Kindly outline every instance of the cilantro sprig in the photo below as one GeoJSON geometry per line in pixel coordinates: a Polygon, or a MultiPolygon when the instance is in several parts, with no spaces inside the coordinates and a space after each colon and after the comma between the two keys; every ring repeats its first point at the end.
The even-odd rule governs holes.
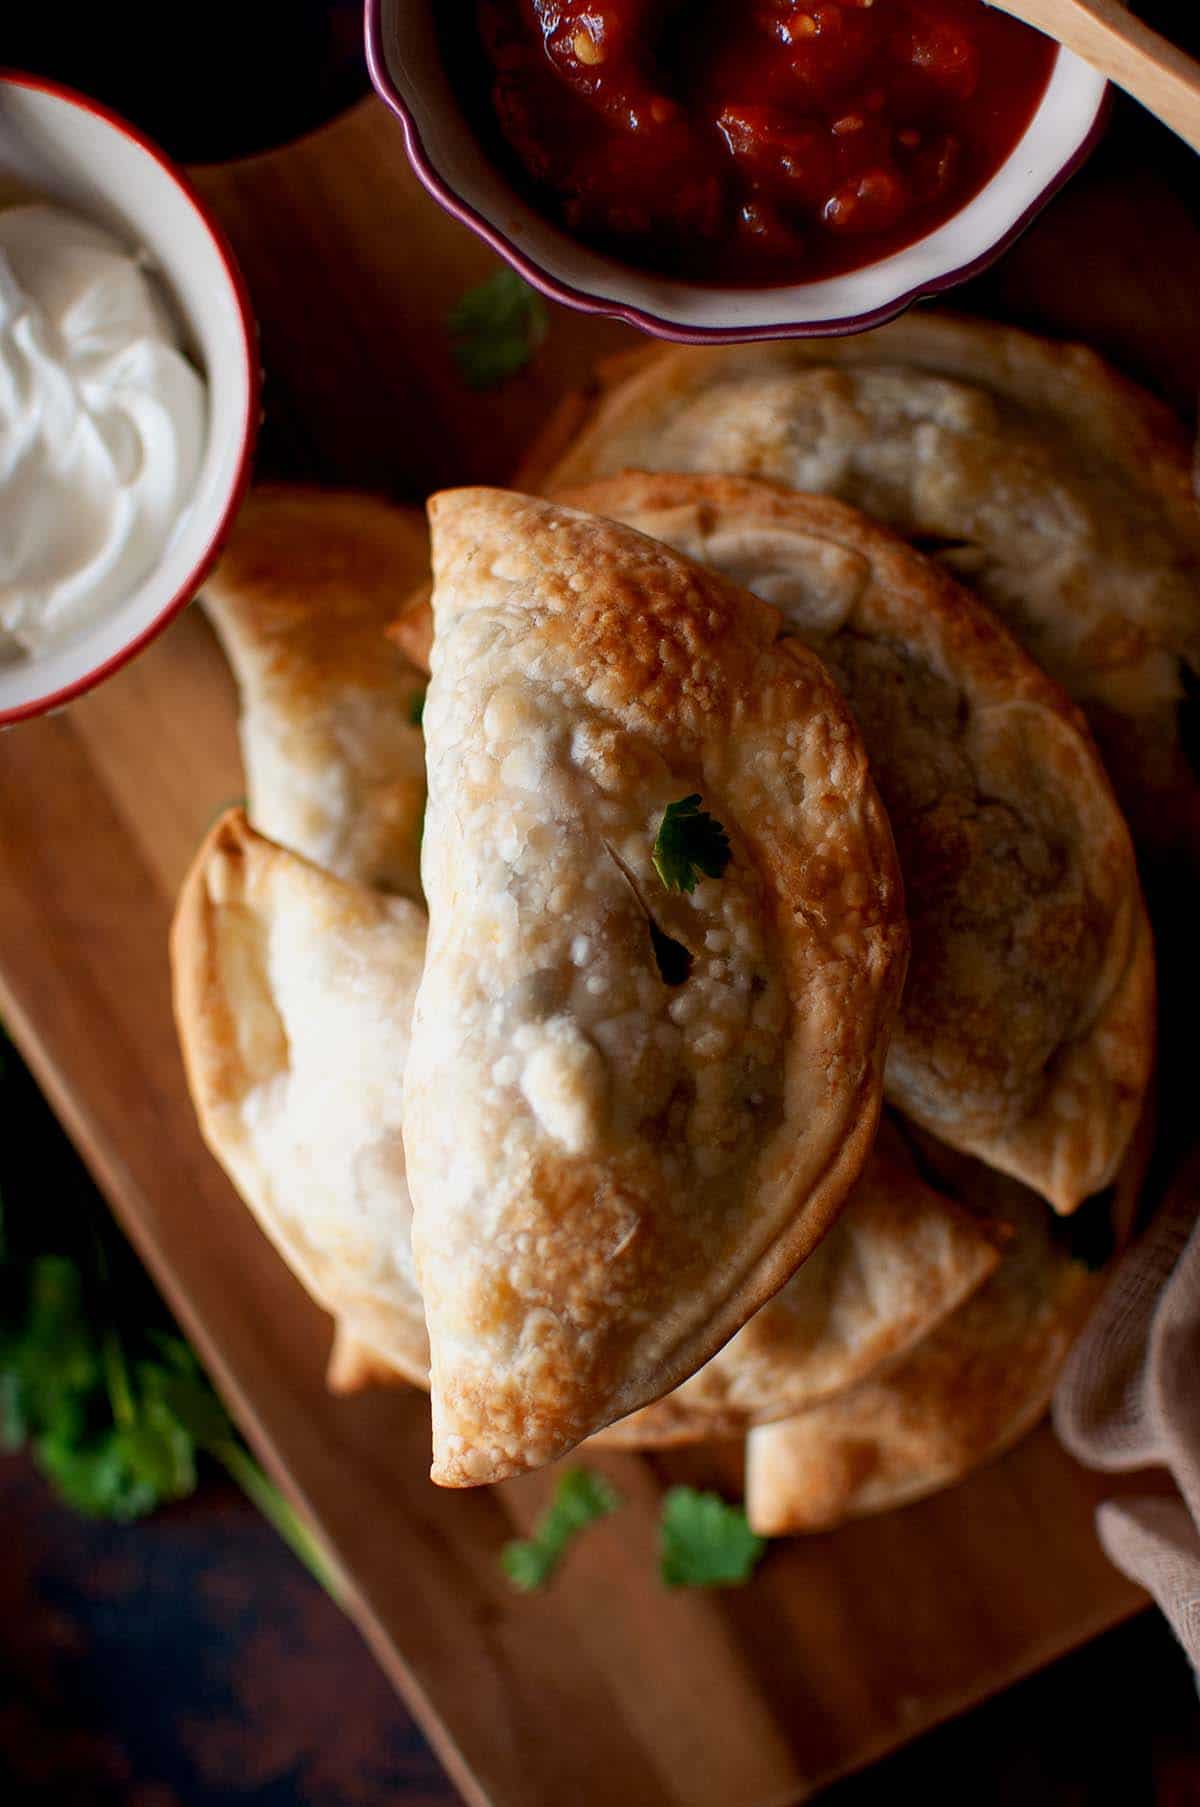
{"type": "Polygon", "coordinates": [[[10,1121],[21,1120],[30,1136],[39,1136],[39,1118],[47,1124],[37,1163],[43,1181],[35,1204],[26,1207],[7,1194],[0,1203],[0,1447],[12,1451],[26,1447],[63,1502],[87,1516],[130,1522],[194,1492],[201,1455],[222,1465],[335,1598],[337,1585],[310,1531],[251,1456],[188,1346],[171,1324],[151,1286],[108,1218],[20,1063],[4,1047],[0,1091],[10,1121]]]}
{"type": "Polygon", "coordinates": [[[652,862],[665,890],[692,893],[701,874],[714,878],[722,876],[731,859],[731,848],[727,832],[714,817],[701,808],[701,795],[694,794],[667,805],[652,849],[652,862]]]}
{"type": "Polygon", "coordinates": [[[529,1539],[510,1541],[501,1552],[501,1563],[512,1585],[521,1592],[533,1592],[544,1586],[553,1576],[571,1543],[586,1527],[614,1513],[622,1502],[616,1490],[604,1476],[587,1468],[573,1468],[561,1475],[552,1498],[529,1539]]]}
{"type": "Polygon", "coordinates": [[[748,1581],[766,1549],[766,1541],[751,1531],[743,1508],[723,1501],[716,1493],[700,1491],[687,1486],[675,1486],[665,1495],[660,1532],[661,1577],[667,1586],[712,1587],[741,1585],[748,1581]]]}
{"type": "MultiPolygon", "coordinates": [[[[732,1587],[747,1583],[768,1546],[765,1540],[751,1531],[744,1510],[715,1494],[680,1485],[669,1489],[663,1500],[659,1532],[660,1576],[666,1587],[732,1587]]],[[[564,1474],[530,1538],[507,1543],[501,1553],[501,1564],[512,1585],[522,1592],[537,1592],[552,1578],[571,1543],[586,1527],[616,1511],[623,1501],[606,1478],[589,1469],[575,1468],[564,1474]]]]}
{"type": "Polygon", "coordinates": [[[506,267],[465,293],[449,313],[447,324],[455,363],[468,386],[478,389],[493,388],[525,368],[544,339],[548,328],[548,313],[542,298],[512,270],[506,267]]]}

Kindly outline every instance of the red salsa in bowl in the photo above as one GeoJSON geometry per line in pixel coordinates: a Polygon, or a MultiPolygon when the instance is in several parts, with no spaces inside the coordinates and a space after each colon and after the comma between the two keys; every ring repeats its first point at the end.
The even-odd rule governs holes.
{"type": "Polygon", "coordinates": [[[727,286],[793,283],[845,274],[913,243],[956,213],[985,186],[1019,142],[1043,97],[1058,49],[1050,40],[976,0],[473,0],[473,21],[443,19],[443,55],[481,139],[539,210],[585,244],[658,275],[727,286]]]}

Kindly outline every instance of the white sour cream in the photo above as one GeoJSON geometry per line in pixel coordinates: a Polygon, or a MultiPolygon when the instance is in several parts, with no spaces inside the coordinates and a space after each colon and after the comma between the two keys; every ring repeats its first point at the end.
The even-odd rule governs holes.
{"type": "Polygon", "coordinates": [[[37,655],[124,602],[157,564],[194,492],[205,443],[207,407],[204,381],[179,348],[179,337],[136,256],[107,230],[58,207],[31,204],[0,211],[0,656],[37,655]]]}

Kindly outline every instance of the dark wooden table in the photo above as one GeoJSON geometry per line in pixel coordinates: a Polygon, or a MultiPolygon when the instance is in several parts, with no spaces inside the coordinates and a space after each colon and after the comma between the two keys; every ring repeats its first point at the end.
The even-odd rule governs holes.
{"type": "MultiPolygon", "coordinates": [[[[356,1632],[242,1497],[214,1478],[193,1501],[129,1528],[88,1523],[56,1506],[28,1461],[0,1458],[0,1799],[9,1807],[396,1807],[455,1807],[458,1798],[356,1632]]],[[[824,1807],[891,1807],[904,1800],[940,1807],[1194,1807],[1200,1799],[1200,1708],[1193,1680],[1162,1622],[1150,1613],[826,1795],[824,1807]]]]}

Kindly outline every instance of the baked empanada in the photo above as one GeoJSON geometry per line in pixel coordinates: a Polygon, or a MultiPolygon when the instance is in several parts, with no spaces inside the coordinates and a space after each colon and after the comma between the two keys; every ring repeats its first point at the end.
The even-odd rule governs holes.
{"type": "MultiPolygon", "coordinates": [[[[982,1281],[997,1259],[996,1248],[970,1215],[921,1181],[900,1138],[885,1126],[838,1224],[786,1287],[696,1376],[673,1395],[609,1428],[604,1438],[642,1447],[742,1432],[748,1424],[791,1413],[862,1378],[899,1355],[982,1281]]],[[[330,1386],[343,1393],[402,1380],[429,1385],[423,1308],[414,1286],[390,1298],[390,1345],[402,1338],[404,1373],[361,1340],[362,1314],[355,1319],[360,1336],[339,1323],[329,1364],[330,1386]]],[[[254,1192],[289,1194],[293,1175],[274,1161],[275,1149],[259,1139],[254,1192]]],[[[301,657],[314,638],[307,619],[304,582],[299,577],[286,623],[276,622],[277,644],[286,634],[301,642],[301,657]]],[[[240,1039],[239,1013],[260,1008],[261,989],[271,982],[261,971],[254,984],[224,999],[235,1040],[240,1039]]],[[[373,690],[391,670],[386,646],[357,632],[360,663],[374,659],[373,690]]],[[[261,786],[264,832],[271,833],[278,787],[261,786]]],[[[323,1298],[340,1296],[337,1270],[323,1275],[323,1298]]],[[[210,903],[205,934],[218,934],[221,911],[210,903]]],[[[238,610],[226,630],[238,635],[246,614],[238,610]]],[[[411,1256],[406,1240],[401,1256],[403,1271],[411,1277],[411,1256]]],[[[194,1045],[199,1032],[189,1021],[184,1040],[194,1045]]],[[[347,1169],[353,1172],[358,1150],[345,1150],[347,1169]]],[[[398,1037],[392,1057],[402,1057],[407,1047],[398,1037]]],[[[347,807],[353,808],[355,792],[347,787],[347,807]]],[[[218,1153],[223,1154],[226,1138],[217,1133],[218,1153]]]]}
{"type": "Polygon", "coordinates": [[[673,1393],[601,1432],[602,1439],[639,1449],[741,1435],[751,1426],[798,1412],[839,1393],[898,1360],[982,1285],[999,1261],[1004,1226],[984,1223],[922,1178],[900,1133],[884,1116],[875,1145],[838,1221],[784,1287],[701,1369],[673,1393]]]}
{"type": "Polygon", "coordinates": [[[1086,708],[1126,807],[1151,842],[1184,830],[1197,842],[1195,791],[1180,750],[1176,721],[1184,671],[1200,669],[1200,522],[1192,492],[1190,445],[1170,413],[1081,348],[1048,343],[1003,327],[915,309],[889,326],[845,339],[777,342],[717,349],[663,349],[625,361],[565,456],[557,434],[548,441],[551,463],[524,475],[526,486],[556,489],[630,468],[768,477],[803,491],[835,494],[935,551],[1001,615],[1025,647],[1086,708]]]}
{"type": "MultiPolygon", "coordinates": [[[[898,1359],[974,1292],[995,1268],[1004,1238],[1003,1227],[984,1223],[920,1177],[902,1137],[885,1119],[866,1165],[837,1222],[792,1278],[705,1367],[670,1395],[597,1433],[599,1441],[642,1450],[743,1434],[749,1427],[793,1414],[850,1387],[898,1359]]],[[[339,1329],[329,1366],[329,1385],[337,1393],[393,1384],[398,1377],[428,1385],[428,1368],[418,1375],[411,1366],[403,1377],[371,1349],[339,1329]]]]}
{"type": "MultiPolygon", "coordinates": [[[[1067,1212],[1111,1181],[1134,1130],[1153,1064],[1154,953],[1131,842],[1090,738],[1070,702],[971,595],[893,535],[839,502],[746,479],[629,473],[565,492],[560,500],[639,528],[772,602],[837,676],[857,716],[897,841],[912,930],[912,955],[902,1009],[888,1058],[885,1087],[892,1104],[945,1141],[1013,1174],[1067,1212]]],[[[418,601],[392,631],[418,663],[427,648],[428,618],[418,601]]]]}
{"type": "Polygon", "coordinates": [[[876,1128],[883,1057],[904,969],[907,938],[895,853],[857,730],[835,684],[769,607],[632,531],[557,506],[498,491],[462,490],[431,502],[437,635],[424,721],[430,789],[421,869],[431,922],[405,1086],[405,1140],[414,1205],[414,1246],[431,1339],[435,1481],[468,1486],[548,1462],[594,1431],[661,1395],[700,1367],[793,1272],[831,1224],[864,1162],[876,1128]],[[700,869],[661,837],[669,806],[700,797],[700,869]],[[669,890],[653,861],[668,871],[691,890],[669,890]]]}
{"type": "Polygon", "coordinates": [[[427,1380],[428,1346],[411,1255],[411,1217],[401,1136],[402,1083],[414,997],[424,958],[425,913],[411,902],[338,879],[255,833],[238,810],[220,819],[200,850],[181,892],[171,938],[175,1012],[191,1092],[205,1139],[274,1244],[313,1297],[338,1318],[341,1332],[371,1348],[399,1373],[421,1385],[427,1380]]]}
{"type": "Polygon", "coordinates": [[[1148,1119],[1142,1123],[1112,1190],[1091,1202],[1085,1215],[1065,1223],[1051,1219],[1034,1196],[1011,1180],[922,1144],[972,1209],[1010,1226],[1010,1240],[994,1276],[894,1369],[796,1417],[751,1431],[746,1448],[746,1508],[752,1527],[764,1536],[831,1529],[847,1520],[911,1502],[950,1484],[1015,1443],[1044,1415],[1065,1358],[1108,1278],[1109,1261],[1129,1236],[1151,1144],[1148,1119]]]}
{"type": "Polygon", "coordinates": [[[419,899],[419,844],[424,795],[424,758],[418,722],[424,679],[384,636],[403,598],[428,570],[428,537],[423,515],[365,495],[286,486],[257,487],[243,508],[228,546],[204,590],[204,600],[240,686],[240,730],[250,818],[263,833],[335,874],[419,899]]]}

